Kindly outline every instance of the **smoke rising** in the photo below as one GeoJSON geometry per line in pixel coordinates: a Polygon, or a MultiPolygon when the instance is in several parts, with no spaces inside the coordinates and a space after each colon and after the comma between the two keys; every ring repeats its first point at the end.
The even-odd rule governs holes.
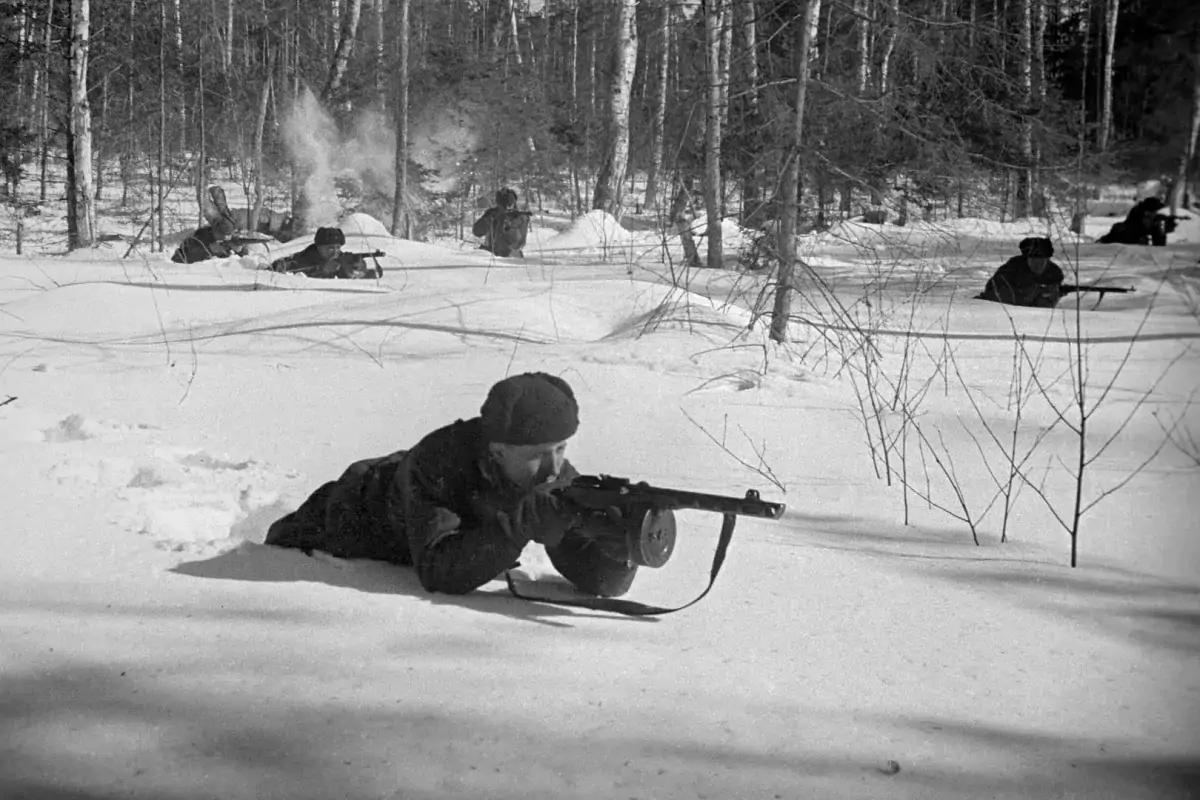
{"type": "Polygon", "coordinates": [[[395,187],[394,158],[396,137],[389,121],[382,113],[374,111],[363,112],[356,117],[346,137],[340,133],[334,120],[323,108],[310,90],[305,89],[294,104],[283,123],[283,136],[285,144],[303,179],[302,192],[308,206],[306,228],[335,225],[344,213],[357,210],[365,198],[372,196],[392,197],[395,187]]]}

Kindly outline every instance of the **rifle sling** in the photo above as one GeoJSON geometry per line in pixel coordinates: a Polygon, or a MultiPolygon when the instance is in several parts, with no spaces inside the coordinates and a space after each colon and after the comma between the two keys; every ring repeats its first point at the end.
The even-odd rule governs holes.
{"type": "Polygon", "coordinates": [[[510,593],[516,598],[533,602],[611,612],[628,616],[656,616],[672,613],[686,609],[696,604],[706,596],[712,588],[723,564],[730,544],[737,519],[737,514],[727,513],[723,515],[723,521],[710,572],[710,581],[701,594],[686,604],[676,607],[664,607],[644,604],[637,601],[605,597],[570,599],[554,599],[521,594],[517,590],[509,569],[504,574],[510,593]]]}

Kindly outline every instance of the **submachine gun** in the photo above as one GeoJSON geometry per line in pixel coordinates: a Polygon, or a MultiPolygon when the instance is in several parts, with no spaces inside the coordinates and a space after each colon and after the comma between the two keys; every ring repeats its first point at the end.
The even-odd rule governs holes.
{"type": "Polygon", "coordinates": [[[743,498],[656,487],[644,482],[633,483],[629,479],[605,475],[583,475],[555,491],[564,502],[587,514],[602,516],[623,535],[630,561],[640,566],[659,568],[665,565],[674,551],[677,531],[674,510],[699,510],[722,514],[723,521],[711,569],[709,584],[700,595],[685,605],[673,608],[663,608],[615,598],[564,600],[530,597],[518,594],[511,578],[506,575],[510,591],[514,596],[558,604],[611,611],[632,616],[658,615],[678,611],[696,604],[711,590],[727,553],[738,515],[777,520],[783,517],[786,504],[762,500],[756,490],[748,490],[743,498]]]}

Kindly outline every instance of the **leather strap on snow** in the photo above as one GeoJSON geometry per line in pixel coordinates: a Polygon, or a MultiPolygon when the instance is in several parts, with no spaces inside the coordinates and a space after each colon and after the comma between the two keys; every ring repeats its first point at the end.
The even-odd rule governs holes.
{"type": "Polygon", "coordinates": [[[677,612],[693,606],[705,597],[713,587],[727,553],[731,541],[737,518],[736,514],[724,514],[722,525],[710,572],[710,579],[708,585],[700,595],[684,605],[670,608],[644,604],[640,602],[618,598],[604,598],[554,599],[521,594],[517,590],[509,570],[505,572],[506,581],[510,592],[514,597],[533,602],[611,612],[628,616],[656,616],[677,612]]]}

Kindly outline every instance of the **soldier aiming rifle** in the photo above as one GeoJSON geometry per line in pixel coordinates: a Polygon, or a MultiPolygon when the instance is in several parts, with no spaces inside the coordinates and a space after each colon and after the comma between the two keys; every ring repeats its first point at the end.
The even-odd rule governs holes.
{"type": "Polygon", "coordinates": [[[609,476],[580,476],[565,458],[568,441],[579,427],[578,406],[572,388],[561,378],[540,372],[506,377],[491,388],[478,417],[454,422],[431,432],[409,449],[353,463],[338,479],[321,485],[297,510],[271,524],[264,543],[312,553],[316,549],[338,557],[377,559],[413,568],[422,586],[429,591],[463,595],[502,575],[519,598],[509,572],[530,540],[542,545],[556,570],[588,598],[551,601],[636,615],[675,611],[617,599],[629,591],[640,567],[663,567],[675,549],[675,509],[699,509],[722,514],[724,519],[709,581],[710,589],[725,556],[738,514],[779,520],[785,506],[761,500],[753,490],[740,498],[664,489],[609,476]]]}
{"type": "Polygon", "coordinates": [[[1054,251],[1051,241],[1043,237],[1029,237],[1020,242],[1019,247],[1021,254],[1010,259],[999,268],[976,298],[1012,305],[1045,308],[1054,308],[1062,297],[1069,293],[1099,292],[1101,301],[1106,293],[1128,293],[1132,288],[1101,286],[1084,286],[1063,283],[1065,277],[1060,267],[1050,259],[1054,251]]]}
{"type": "Polygon", "coordinates": [[[273,261],[271,271],[302,274],[312,278],[330,279],[334,278],[353,279],[382,277],[382,269],[377,258],[387,254],[379,250],[367,252],[344,252],[345,234],[337,227],[322,227],[317,230],[313,243],[297,254],[273,261]],[[375,260],[375,269],[368,268],[365,260],[368,256],[375,260]]]}

